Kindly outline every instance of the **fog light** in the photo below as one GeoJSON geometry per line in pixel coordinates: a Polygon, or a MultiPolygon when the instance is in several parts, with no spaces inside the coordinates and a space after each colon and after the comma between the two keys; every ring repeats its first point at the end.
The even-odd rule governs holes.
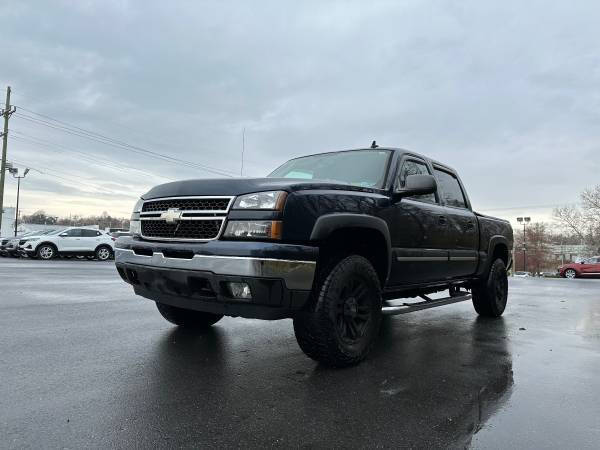
{"type": "Polygon", "coordinates": [[[241,282],[228,282],[228,287],[232,297],[242,299],[251,299],[252,295],[250,287],[247,283],[241,282]]]}

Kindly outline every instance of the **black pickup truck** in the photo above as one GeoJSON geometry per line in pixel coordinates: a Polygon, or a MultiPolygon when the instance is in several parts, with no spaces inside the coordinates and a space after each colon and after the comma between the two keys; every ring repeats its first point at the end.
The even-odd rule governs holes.
{"type": "Polygon", "coordinates": [[[137,202],[131,220],[132,236],[118,238],[115,247],[116,266],[121,278],[132,285],[136,294],[155,301],[159,311],[170,323],[205,330],[226,315],[265,319],[292,318],[298,344],[308,356],[330,366],[344,366],[357,363],[365,357],[376,340],[383,315],[403,313],[470,299],[479,315],[495,317],[502,315],[507,301],[507,271],[511,264],[512,228],[508,222],[473,212],[461,180],[452,168],[415,153],[395,148],[371,148],[317,154],[290,160],[264,178],[186,180],[155,186],[137,202]],[[448,290],[448,296],[434,299],[428,295],[448,290]]]}

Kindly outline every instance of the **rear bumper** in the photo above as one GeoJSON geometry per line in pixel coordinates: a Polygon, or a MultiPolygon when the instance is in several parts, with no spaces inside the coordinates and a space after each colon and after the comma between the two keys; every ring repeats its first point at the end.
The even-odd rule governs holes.
{"type": "Polygon", "coordinates": [[[155,301],[183,308],[232,316],[266,319],[277,319],[291,317],[304,307],[309,298],[315,273],[317,249],[312,247],[279,244],[238,242],[233,247],[231,242],[224,243],[221,254],[216,254],[220,245],[216,242],[207,247],[202,244],[168,244],[129,239],[125,241],[119,240],[115,249],[115,263],[120,276],[133,287],[136,294],[155,301]],[[248,284],[252,293],[252,299],[237,299],[232,297],[227,282],[243,282],[248,284]],[[274,256],[278,253],[297,255],[295,259],[256,256],[260,253],[274,256]],[[231,254],[236,249],[243,256],[231,254]]]}

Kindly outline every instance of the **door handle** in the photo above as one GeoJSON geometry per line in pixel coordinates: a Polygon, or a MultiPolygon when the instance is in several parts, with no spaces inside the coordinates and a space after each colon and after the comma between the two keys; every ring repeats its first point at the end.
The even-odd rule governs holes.
{"type": "Polygon", "coordinates": [[[447,223],[447,218],[445,216],[441,215],[439,216],[438,217],[438,223],[441,225],[446,225],[447,223]]]}
{"type": "Polygon", "coordinates": [[[474,223],[472,221],[468,221],[466,222],[465,223],[465,229],[470,229],[474,228],[474,223]]]}

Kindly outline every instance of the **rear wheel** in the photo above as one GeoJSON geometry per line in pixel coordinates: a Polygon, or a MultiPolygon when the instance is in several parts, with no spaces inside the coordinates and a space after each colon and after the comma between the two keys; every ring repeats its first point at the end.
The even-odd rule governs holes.
{"type": "Polygon", "coordinates": [[[105,261],[111,258],[112,254],[112,252],[110,248],[106,246],[101,246],[96,250],[95,255],[97,259],[101,261],[105,261]]]}
{"type": "Polygon", "coordinates": [[[481,281],[472,288],[472,299],[475,310],[479,315],[491,317],[498,317],[502,315],[506,307],[508,292],[508,278],[505,264],[501,259],[497,259],[492,263],[487,279],[481,281]]]}
{"type": "Polygon", "coordinates": [[[565,277],[569,279],[572,279],[576,278],[577,274],[575,270],[573,269],[567,269],[565,272],[565,277]]]}
{"type": "Polygon", "coordinates": [[[214,314],[210,313],[180,308],[156,302],[157,309],[165,319],[174,324],[188,328],[191,328],[200,330],[208,328],[221,319],[223,315],[214,314]]]}
{"type": "Polygon", "coordinates": [[[315,288],[315,302],[310,311],[299,314],[294,320],[295,335],[300,348],[310,357],[328,366],[341,367],[356,364],[365,358],[372,347],[378,335],[381,321],[381,312],[382,304],[380,283],[376,272],[368,260],[361,256],[353,255],[343,259],[322,275],[315,288]]]}
{"type": "Polygon", "coordinates": [[[55,247],[49,244],[43,244],[38,248],[36,253],[39,258],[43,260],[49,260],[55,257],[57,253],[55,247]]]}

